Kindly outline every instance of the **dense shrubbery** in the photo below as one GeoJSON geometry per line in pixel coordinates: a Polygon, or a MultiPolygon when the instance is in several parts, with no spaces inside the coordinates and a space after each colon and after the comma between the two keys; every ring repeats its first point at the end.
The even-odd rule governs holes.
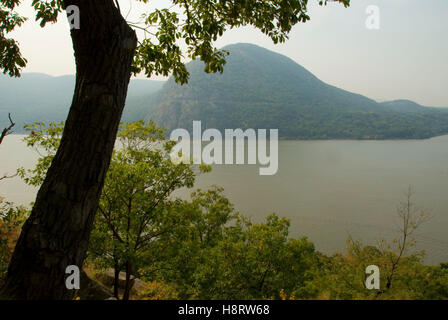
{"type": "Polygon", "coordinates": [[[25,207],[16,207],[13,203],[7,202],[0,196],[0,287],[1,287],[7,270],[8,264],[12,254],[15,243],[20,233],[20,228],[28,213],[25,207]]]}
{"type": "MultiPolygon", "coordinates": [[[[160,299],[397,299],[448,299],[448,265],[427,266],[422,263],[423,254],[412,251],[413,243],[408,236],[426,217],[425,212],[414,211],[409,195],[398,211],[400,218],[405,218],[409,226],[397,240],[390,243],[382,242],[377,246],[365,246],[361,242],[349,239],[346,252],[327,256],[315,250],[314,245],[305,238],[296,239],[289,236],[289,220],[271,213],[264,222],[254,223],[237,212],[220,187],[192,192],[190,200],[174,199],[171,192],[182,186],[192,187],[197,173],[207,171],[208,167],[197,167],[187,164],[174,164],[167,158],[173,143],[161,140],[162,130],[151,123],[136,122],[122,127],[118,139],[122,144],[115,152],[106,180],[91,238],[87,264],[96,274],[112,268],[117,278],[120,271],[127,271],[124,290],[118,291],[118,281],[113,285],[114,295],[121,298],[160,299]],[[381,269],[381,290],[367,290],[364,284],[366,276],[365,267],[374,264],[381,269]],[[131,275],[145,281],[146,286],[134,297],[130,291],[131,275]]],[[[19,169],[19,173],[31,184],[39,185],[57,147],[62,125],[53,123],[48,127],[38,124],[29,127],[31,133],[26,139],[29,145],[39,149],[43,156],[34,170],[19,169]]],[[[4,275],[20,225],[26,215],[26,210],[5,202],[0,202],[0,282],[4,275]]]]}

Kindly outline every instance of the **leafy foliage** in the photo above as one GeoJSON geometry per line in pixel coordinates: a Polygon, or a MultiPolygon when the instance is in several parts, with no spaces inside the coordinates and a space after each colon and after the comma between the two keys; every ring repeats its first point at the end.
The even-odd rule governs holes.
{"type": "MultiPolygon", "coordinates": [[[[213,42],[228,29],[242,26],[251,25],[258,29],[272,39],[275,44],[285,42],[292,27],[300,22],[304,23],[310,19],[307,13],[308,0],[290,0],[280,1],[266,0],[260,1],[256,0],[240,1],[202,0],[198,1],[188,0],[172,0],[169,8],[159,9],[142,15],[143,24],[129,24],[136,29],[145,30],[145,39],[140,42],[135,55],[133,73],[144,72],[146,76],[172,74],[177,82],[184,83],[188,81],[189,74],[184,63],[184,58],[188,57],[193,59],[198,58],[205,63],[205,72],[222,72],[227,52],[214,47],[213,42]],[[179,41],[183,41],[186,46],[185,54],[181,49],[179,41]]],[[[0,68],[12,76],[20,76],[20,69],[26,65],[26,61],[21,55],[17,43],[12,39],[6,39],[3,35],[23,23],[24,19],[13,12],[14,7],[19,4],[20,0],[5,0],[0,3],[6,8],[0,11],[0,24],[5,28],[0,28],[0,68]]],[[[42,28],[48,23],[55,23],[67,2],[60,0],[45,1],[41,0],[33,0],[31,4],[36,12],[36,19],[42,28]]],[[[349,6],[349,0],[336,0],[345,6],[349,6]]],[[[138,0],[139,2],[148,3],[148,0],[138,0]]],[[[328,1],[320,1],[321,6],[328,1]]]]}
{"type": "Polygon", "coordinates": [[[169,215],[167,209],[171,203],[170,195],[175,190],[182,187],[193,187],[195,173],[210,171],[208,166],[199,166],[196,172],[195,167],[181,163],[175,164],[170,160],[169,153],[175,142],[163,140],[163,130],[151,123],[144,125],[143,120],[125,125],[118,134],[118,142],[122,145],[114,153],[105,182],[99,205],[99,213],[96,218],[94,231],[91,236],[90,247],[89,251],[91,260],[100,266],[114,268],[116,272],[124,271],[135,274],[141,264],[141,257],[145,251],[151,252],[151,248],[163,234],[170,232],[181,220],[183,216],[169,215]]]}
{"type": "MultiPolygon", "coordinates": [[[[145,26],[142,28],[150,37],[143,40],[137,50],[135,61],[135,72],[144,71],[147,76],[154,74],[167,75],[171,73],[176,81],[182,83],[187,82],[189,74],[182,60],[183,56],[178,41],[183,40],[187,46],[186,53],[188,58],[194,59],[198,58],[205,63],[205,72],[222,72],[228,52],[224,50],[219,50],[213,46],[213,42],[229,28],[251,25],[257,28],[272,39],[274,43],[282,43],[287,39],[287,35],[295,24],[308,21],[310,19],[307,13],[307,1],[300,0],[276,1],[227,1],[205,0],[198,1],[186,0],[174,0],[172,5],[179,6],[183,14],[167,9],[158,10],[144,15],[145,26]],[[157,26],[155,32],[151,32],[149,26],[157,26]]],[[[348,5],[349,1],[343,0],[343,4],[348,5]]]]}
{"type": "Polygon", "coordinates": [[[11,76],[19,77],[21,68],[25,67],[27,60],[22,57],[18,44],[14,39],[5,37],[17,27],[19,27],[27,20],[14,11],[15,7],[20,3],[20,0],[2,0],[0,8],[0,68],[5,74],[7,73],[11,76]]]}
{"type": "MultiPolygon", "coordinates": [[[[17,6],[20,5],[21,0],[2,0],[0,9],[0,69],[4,74],[8,73],[12,77],[20,77],[21,69],[26,66],[27,61],[22,55],[20,51],[19,45],[14,39],[6,37],[8,33],[12,32],[16,27],[20,27],[27,19],[14,11],[17,6]]],[[[45,1],[39,0],[32,0],[31,6],[36,10],[36,21],[40,20],[40,26],[43,27],[49,22],[53,23],[57,21],[58,14],[62,11],[62,1],[60,0],[45,1]]]]}
{"type": "Polygon", "coordinates": [[[383,251],[377,246],[365,246],[358,240],[348,239],[346,254],[339,253],[329,257],[321,256],[322,267],[314,283],[319,293],[317,298],[326,299],[440,299],[448,299],[448,273],[443,264],[439,266],[425,266],[422,261],[423,255],[419,253],[413,253],[402,258],[394,276],[394,281],[390,289],[385,290],[390,267],[390,259],[397,256],[393,251],[383,251]],[[380,270],[380,276],[381,290],[366,290],[364,283],[366,278],[365,269],[369,265],[377,265],[380,270]]]}
{"type": "Polygon", "coordinates": [[[26,131],[31,133],[23,139],[28,147],[32,147],[40,156],[37,161],[37,165],[32,169],[26,169],[22,167],[17,170],[18,175],[28,184],[34,186],[40,186],[43,182],[47,171],[51,164],[51,162],[58,148],[63,130],[63,122],[55,123],[57,122],[51,122],[47,127],[43,121],[24,126],[26,131]]]}
{"type": "MultiPolygon", "coordinates": [[[[171,231],[182,219],[182,214],[174,215],[166,214],[171,202],[170,196],[173,191],[182,187],[192,188],[196,174],[209,171],[211,167],[203,165],[196,166],[172,162],[169,154],[176,142],[163,139],[163,129],[150,122],[146,125],[142,120],[122,125],[118,134],[118,145],[114,152],[100,200],[94,228],[91,236],[89,258],[98,268],[113,268],[118,272],[125,269],[129,273],[136,273],[141,264],[140,257],[163,234],[171,231]]],[[[64,124],[51,122],[47,127],[43,122],[25,126],[30,134],[24,138],[28,146],[32,147],[41,155],[34,169],[18,169],[19,175],[30,185],[39,186],[43,180],[59,145],[64,124]]]]}
{"type": "Polygon", "coordinates": [[[21,226],[28,215],[28,210],[22,206],[17,207],[12,203],[5,201],[6,200],[0,196],[0,287],[6,274],[7,269],[14,247],[19,235],[21,226]]]}
{"type": "Polygon", "coordinates": [[[203,299],[243,299],[278,298],[281,290],[302,297],[306,296],[305,289],[308,281],[313,280],[313,269],[316,264],[314,246],[304,238],[300,239],[288,239],[289,220],[273,215],[268,216],[265,223],[254,224],[246,219],[242,218],[231,228],[225,230],[223,238],[217,245],[205,253],[206,260],[198,266],[194,279],[195,292],[193,297],[203,299]]]}

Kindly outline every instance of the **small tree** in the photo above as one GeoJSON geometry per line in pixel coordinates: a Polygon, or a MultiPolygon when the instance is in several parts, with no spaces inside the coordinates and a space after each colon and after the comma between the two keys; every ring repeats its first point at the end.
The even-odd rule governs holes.
{"type": "Polygon", "coordinates": [[[168,234],[164,234],[161,239],[160,244],[156,249],[156,255],[145,256],[145,266],[141,272],[147,280],[174,284],[180,298],[185,299],[195,297],[195,276],[201,264],[208,264],[210,259],[209,250],[217,245],[223,238],[226,226],[235,219],[236,215],[232,204],[223,194],[223,189],[216,186],[206,191],[198,190],[191,194],[191,201],[176,201],[169,207],[170,215],[181,217],[181,222],[168,234]]]}
{"type": "Polygon", "coordinates": [[[415,239],[411,237],[417,229],[431,218],[430,212],[425,210],[419,210],[416,206],[412,199],[414,195],[412,187],[410,185],[404,195],[404,200],[400,202],[397,208],[398,225],[399,237],[392,240],[392,245],[383,240],[379,244],[380,249],[387,258],[386,271],[386,288],[378,293],[380,294],[390,289],[397,270],[398,269],[403,258],[415,244],[415,239]]]}
{"type": "MultiPolygon", "coordinates": [[[[173,163],[168,155],[176,142],[165,140],[163,136],[164,130],[150,121],[147,126],[142,120],[121,126],[118,136],[118,145],[114,152],[98,207],[98,213],[89,245],[90,260],[99,266],[115,269],[114,294],[118,299],[118,282],[120,270],[127,271],[123,299],[128,300],[131,288],[131,275],[136,273],[141,266],[142,254],[148,255],[148,247],[164,234],[170,232],[182,219],[180,212],[166,209],[172,204],[170,196],[174,190],[183,187],[192,187],[197,173],[210,171],[210,167],[205,165],[195,166],[181,162],[173,163]]],[[[30,185],[39,186],[42,182],[59,145],[64,123],[50,123],[47,127],[43,122],[24,126],[31,133],[23,140],[41,156],[33,169],[18,168],[18,174],[30,185]]]]}
{"type": "Polygon", "coordinates": [[[152,270],[147,270],[149,280],[160,280],[164,283],[174,284],[181,299],[250,299],[279,298],[281,290],[290,296],[306,297],[309,289],[308,284],[313,278],[317,261],[313,244],[304,239],[292,239],[288,237],[289,221],[273,214],[268,217],[264,223],[254,223],[234,211],[232,205],[222,193],[222,189],[216,188],[205,192],[199,191],[192,194],[192,201],[182,204],[179,209],[189,216],[188,222],[176,230],[173,236],[164,242],[165,247],[158,262],[152,270]]]}
{"type": "Polygon", "coordinates": [[[164,141],[162,135],[163,131],[152,123],[146,126],[141,121],[126,125],[119,133],[118,140],[121,145],[114,153],[100,200],[99,209],[90,243],[90,255],[93,261],[103,266],[113,267],[115,273],[114,294],[118,299],[118,281],[120,270],[126,270],[125,288],[122,299],[128,301],[132,284],[131,275],[135,275],[142,264],[142,255],[148,255],[152,244],[164,234],[170,233],[177,224],[182,220],[181,213],[176,215],[167,208],[173,202],[170,198],[173,191],[182,187],[192,187],[194,182],[196,173],[208,171],[210,167],[204,166],[195,167],[182,163],[174,164],[168,156],[174,144],[173,141],[164,141]]]}
{"type": "Polygon", "coordinates": [[[312,280],[316,263],[314,246],[306,238],[296,239],[289,238],[289,220],[285,218],[280,218],[275,214],[270,214],[263,223],[253,223],[246,218],[239,216],[234,225],[224,228],[222,238],[217,245],[204,252],[204,262],[199,264],[193,278],[194,282],[194,298],[205,299],[278,299],[282,291],[289,296],[306,297],[308,289],[308,282],[312,280]]]}
{"type": "Polygon", "coordinates": [[[338,253],[329,258],[321,257],[324,267],[321,273],[320,290],[323,295],[327,294],[330,299],[345,299],[410,298],[414,295],[409,285],[409,278],[408,274],[413,273],[420,279],[424,277],[422,272],[417,275],[417,270],[425,269],[422,264],[423,252],[413,251],[415,240],[411,237],[419,227],[431,217],[427,210],[418,210],[412,200],[413,192],[410,186],[405,194],[404,200],[397,205],[398,231],[398,236],[390,241],[382,238],[376,246],[364,246],[360,240],[354,240],[351,236],[347,241],[347,249],[345,254],[338,253]],[[377,265],[380,270],[380,290],[368,290],[365,286],[366,275],[365,270],[368,265],[377,265]]]}

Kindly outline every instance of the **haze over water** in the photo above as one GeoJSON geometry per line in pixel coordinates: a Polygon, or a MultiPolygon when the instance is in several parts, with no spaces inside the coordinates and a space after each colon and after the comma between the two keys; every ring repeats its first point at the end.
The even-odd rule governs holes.
{"type": "MultiPolygon", "coordinates": [[[[279,141],[279,169],[275,176],[259,176],[259,165],[214,165],[212,172],[198,177],[196,187],[205,189],[213,185],[221,186],[238,211],[256,221],[260,221],[271,212],[291,219],[290,235],[295,237],[306,236],[315,243],[317,249],[329,254],[344,250],[346,240],[349,235],[370,245],[382,238],[392,238],[396,233],[396,207],[410,184],[415,192],[414,201],[419,208],[431,210],[433,218],[418,230],[416,236],[419,249],[426,249],[426,262],[431,264],[448,261],[448,165],[448,135],[427,140],[381,141],[279,141]]],[[[0,174],[13,173],[18,166],[32,168],[38,156],[21,141],[22,135],[11,135],[6,138],[0,148],[0,174]]],[[[0,195],[15,203],[26,204],[34,200],[36,189],[28,187],[17,178],[0,181],[0,195]]],[[[185,197],[193,190],[179,190],[176,194],[185,197]]]]}

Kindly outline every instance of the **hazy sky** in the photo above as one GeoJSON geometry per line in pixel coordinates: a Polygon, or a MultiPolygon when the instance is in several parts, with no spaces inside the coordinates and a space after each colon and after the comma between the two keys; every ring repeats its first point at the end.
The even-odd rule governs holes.
{"type": "MultiPolygon", "coordinates": [[[[288,56],[309,70],[322,80],[335,86],[379,100],[409,99],[428,106],[448,106],[448,0],[353,0],[349,9],[335,3],[323,8],[317,5],[318,0],[309,0],[311,21],[295,26],[286,44],[274,45],[271,40],[252,28],[235,29],[226,33],[216,42],[219,47],[232,43],[243,42],[253,43],[288,56]],[[365,24],[368,17],[366,10],[369,5],[376,5],[380,11],[380,30],[369,30],[365,24]]],[[[25,72],[39,72],[55,75],[74,74],[74,60],[68,24],[63,14],[58,23],[42,29],[31,19],[21,28],[13,33],[13,37],[20,42],[22,52],[29,62],[25,72]]],[[[126,14],[132,1],[132,7],[129,20],[137,20],[141,13],[154,6],[160,7],[170,2],[166,0],[151,1],[151,5],[140,4],[133,0],[120,0],[122,12],[126,14]]],[[[33,12],[30,6],[31,0],[24,0],[19,12],[32,18],[33,12]]]]}

